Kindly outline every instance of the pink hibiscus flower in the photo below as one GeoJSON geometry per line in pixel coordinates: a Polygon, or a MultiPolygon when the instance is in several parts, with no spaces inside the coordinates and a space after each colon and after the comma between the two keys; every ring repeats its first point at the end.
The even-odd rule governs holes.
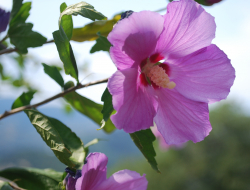
{"type": "Polygon", "coordinates": [[[106,164],[107,166],[108,159],[105,154],[101,153],[90,153],[87,158],[87,163],[83,167],[81,172],[81,176],[77,179],[72,177],[67,180],[67,190],[123,190],[146,190],[148,182],[145,177],[145,174],[142,176],[136,172],[128,170],[122,170],[115,173],[107,179],[106,178],[107,169],[106,164]]]}
{"type": "Polygon", "coordinates": [[[235,79],[235,71],[225,53],[216,46],[210,43],[215,36],[215,30],[216,26],[213,17],[204,10],[199,4],[192,0],[180,0],[169,3],[167,7],[167,13],[163,16],[155,12],[147,11],[137,12],[132,13],[129,17],[118,22],[108,36],[108,40],[114,45],[110,48],[110,55],[118,70],[108,81],[108,88],[112,96],[113,107],[118,112],[111,116],[111,120],[117,128],[129,133],[149,128],[155,122],[159,131],[164,138],[167,144],[179,144],[191,140],[194,142],[198,142],[204,139],[212,129],[209,120],[209,116],[208,103],[212,103],[226,98],[235,79]]]}

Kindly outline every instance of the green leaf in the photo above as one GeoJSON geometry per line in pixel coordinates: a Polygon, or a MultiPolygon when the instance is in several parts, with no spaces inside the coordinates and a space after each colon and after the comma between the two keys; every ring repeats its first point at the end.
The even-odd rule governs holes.
{"type": "Polygon", "coordinates": [[[0,64],[0,73],[2,80],[4,77],[4,69],[1,63],[0,64]]]}
{"type": "Polygon", "coordinates": [[[99,35],[99,37],[96,41],[96,44],[91,48],[90,53],[93,53],[99,51],[109,51],[110,47],[111,47],[111,43],[108,41],[106,37],[99,35]]]}
{"type": "Polygon", "coordinates": [[[49,169],[44,169],[44,170],[32,168],[9,168],[4,170],[0,171],[0,176],[15,182],[19,187],[29,190],[59,190],[58,185],[58,184],[61,180],[63,173],[54,171],[55,170],[49,169]]]}
{"type": "Polygon", "coordinates": [[[42,64],[44,68],[44,72],[57,82],[63,89],[64,86],[64,81],[57,67],[53,66],[45,65],[47,64],[43,63],[42,64]]]}
{"type": "Polygon", "coordinates": [[[22,24],[15,25],[9,29],[8,34],[10,38],[11,43],[16,46],[16,47],[20,53],[24,53],[23,54],[28,52],[27,48],[30,47],[36,47],[41,46],[45,43],[47,39],[40,34],[36,32],[32,31],[33,25],[34,24],[28,23],[20,23],[22,24]]]}
{"type": "Polygon", "coordinates": [[[32,31],[33,25],[34,24],[29,23],[25,23],[30,13],[29,12],[31,8],[31,2],[27,2],[23,4],[22,5],[22,0],[13,0],[13,6],[11,14],[10,26],[8,32],[8,34],[10,38],[10,42],[14,45],[15,45],[19,52],[23,54],[24,54],[28,52],[27,48],[30,47],[37,47],[41,46],[45,43],[47,39],[40,34],[36,32],[32,31]]]}
{"type": "MultiPolygon", "coordinates": [[[[103,107],[102,105],[98,104],[91,100],[87,98],[82,96],[75,92],[73,92],[66,94],[64,97],[71,106],[81,113],[93,120],[96,123],[101,126],[102,126],[101,120],[102,122],[103,117],[101,112],[103,107]]],[[[111,121],[112,120],[107,120],[107,121],[104,128],[103,128],[105,132],[110,133],[114,131],[115,129],[115,127],[111,121]]],[[[73,85],[69,85],[70,82],[69,82],[64,85],[68,87],[67,88],[71,87],[73,85]]]]}
{"type": "Polygon", "coordinates": [[[53,118],[46,116],[43,114],[35,110],[25,110],[25,112],[29,118],[31,122],[41,136],[42,138],[51,149],[60,161],[71,168],[77,169],[78,168],[82,166],[85,155],[83,144],[79,137],[77,137],[75,133],[71,131],[72,130],[59,121],[53,118]]]}
{"type": "Polygon", "coordinates": [[[60,29],[52,33],[55,41],[60,58],[64,65],[65,73],[68,75],[70,75],[77,80],[78,83],[78,71],[75,59],[72,48],[67,36],[64,31],[62,27],[60,27],[60,29]]]}
{"type": "MultiPolygon", "coordinates": [[[[73,25],[72,16],[70,15],[63,15],[61,19],[61,25],[68,38],[69,41],[72,37],[73,29],[73,25]]],[[[67,7],[66,3],[62,3],[60,7],[60,13],[62,13],[67,7]]]]}
{"type": "Polygon", "coordinates": [[[155,137],[151,130],[152,129],[145,129],[147,130],[143,130],[133,133],[130,134],[130,135],[135,144],[139,149],[147,160],[153,169],[160,173],[159,169],[158,169],[156,160],[155,159],[156,153],[153,146],[153,140],[154,142],[156,138],[155,137]]]}
{"type": "Polygon", "coordinates": [[[106,88],[101,98],[101,101],[105,102],[104,103],[103,108],[101,112],[103,114],[103,118],[105,122],[106,121],[110,118],[110,116],[114,110],[112,102],[112,96],[109,91],[108,88],[106,88]]]}
{"type": "Polygon", "coordinates": [[[65,102],[64,108],[63,108],[65,113],[69,114],[73,112],[73,109],[71,105],[66,103],[65,102]]]}
{"type": "Polygon", "coordinates": [[[17,54],[19,55],[12,58],[17,62],[19,67],[21,68],[19,69],[24,69],[24,67],[25,59],[26,59],[24,55],[20,54],[17,54]]]}
{"type": "Polygon", "coordinates": [[[33,96],[34,95],[36,91],[29,91],[31,92],[26,92],[22,93],[22,95],[17,98],[14,102],[11,109],[13,109],[24,106],[29,105],[30,105],[30,101],[32,100],[33,96]]]}
{"type": "Polygon", "coordinates": [[[31,2],[27,2],[23,4],[19,10],[11,20],[10,23],[10,28],[15,25],[19,24],[20,23],[25,23],[25,22],[29,16],[30,14],[29,12],[31,8],[31,2]]]}
{"type": "Polygon", "coordinates": [[[104,20],[92,22],[93,23],[88,24],[81,28],[77,28],[73,29],[73,35],[71,39],[72,40],[80,42],[87,41],[91,41],[95,40],[99,37],[97,34],[99,31],[101,35],[107,37],[110,32],[113,28],[114,24],[121,18],[120,15],[116,15],[113,19],[109,20],[104,20]]]}
{"type": "Polygon", "coordinates": [[[15,17],[15,16],[19,11],[22,5],[23,0],[13,0],[12,10],[11,13],[10,17],[11,19],[15,17]]]}
{"type": "MultiPolygon", "coordinates": [[[[210,6],[212,4],[207,3],[206,0],[195,0],[196,2],[202,5],[210,6]]],[[[174,0],[169,0],[171,2],[174,0]]]]}
{"type": "Polygon", "coordinates": [[[0,190],[14,190],[9,184],[8,182],[2,181],[0,179],[0,190]]]}
{"type": "Polygon", "coordinates": [[[73,15],[75,16],[80,15],[84,17],[88,18],[94,21],[97,20],[101,20],[106,18],[103,14],[95,10],[93,6],[85,2],[80,2],[69,6],[62,12],[60,16],[59,23],[61,22],[61,17],[62,19],[63,15],[73,15]]]}

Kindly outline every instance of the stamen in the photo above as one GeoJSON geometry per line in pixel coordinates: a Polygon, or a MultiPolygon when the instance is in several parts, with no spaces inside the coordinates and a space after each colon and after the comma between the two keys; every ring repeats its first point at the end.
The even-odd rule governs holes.
{"type": "Polygon", "coordinates": [[[153,67],[152,67],[147,75],[150,79],[151,80],[157,85],[161,87],[166,88],[172,89],[177,85],[173,82],[170,82],[168,75],[165,72],[165,70],[157,65],[153,67]]]}
{"type": "MultiPolygon", "coordinates": [[[[173,89],[176,85],[172,80],[171,82],[168,75],[165,71],[164,68],[161,67],[161,63],[160,65],[156,63],[153,63],[149,60],[151,59],[147,59],[146,65],[144,62],[142,69],[142,74],[146,74],[144,75],[142,75],[151,81],[156,85],[163,88],[173,89]]],[[[145,83],[145,79],[143,82],[145,83]]]]}

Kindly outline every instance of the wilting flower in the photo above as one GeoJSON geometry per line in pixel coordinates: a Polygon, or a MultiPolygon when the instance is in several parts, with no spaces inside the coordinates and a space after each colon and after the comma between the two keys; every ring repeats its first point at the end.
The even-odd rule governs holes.
{"type": "Polygon", "coordinates": [[[62,185],[66,186],[66,190],[75,190],[75,186],[77,179],[81,177],[81,170],[78,170],[75,172],[68,168],[65,169],[65,170],[67,173],[67,175],[64,180],[64,184],[62,185]]]}
{"type": "Polygon", "coordinates": [[[0,7],[0,33],[6,30],[9,20],[10,16],[10,12],[6,12],[2,9],[0,7]]]}
{"type": "Polygon", "coordinates": [[[108,88],[112,96],[112,103],[117,113],[110,117],[116,127],[130,133],[149,128],[155,122],[159,131],[164,138],[167,144],[179,144],[191,140],[194,142],[198,142],[204,139],[212,129],[209,119],[208,103],[212,103],[226,98],[235,79],[235,71],[225,53],[216,46],[210,43],[215,36],[215,30],[216,26],[213,17],[204,10],[199,4],[192,0],[180,0],[169,3],[167,7],[167,13],[163,16],[155,12],[145,11],[134,13],[127,18],[120,20],[109,34],[108,39],[113,46],[110,49],[110,54],[113,61],[118,69],[109,80],[108,84],[108,88]]]}
{"type": "Polygon", "coordinates": [[[77,179],[77,181],[75,187],[76,190],[146,190],[147,188],[147,183],[148,183],[145,177],[145,173],[142,177],[141,175],[133,171],[127,170],[122,170],[115,173],[107,179],[106,177],[107,169],[106,164],[107,166],[108,159],[105,154],[101,153],[92,153],[88,155],[87,159],[87,163],[83,166],[82,170],[81,177],[77,179]]]}

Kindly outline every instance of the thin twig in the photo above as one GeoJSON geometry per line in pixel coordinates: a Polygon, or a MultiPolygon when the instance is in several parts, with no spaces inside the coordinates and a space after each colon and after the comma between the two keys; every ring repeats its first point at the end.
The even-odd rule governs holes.
{"type": "Polygon", "coordinates": [[[19,107],[9,111],[5,111],[1,116],[0,114],[0,120],[10,115],[12,115],[16,113],[20,112],[26,109],[36,108],[37,107],[47,103],[60,97],[62,97],[69,93],[78,89],[84,88],[90,86],[98,84],[105,83],[108,81],[108,78],[100,80],[93,82],[91,82],[87,84],[79,84],[76,86],[70,88],[54,96],[36,104],[30,105],[19,107]]]}
{"type": "Polygon", "coordinates": [[[43,44],[53,43],[54,41],[55,40],[50,40],[46,42],[43,44]]]}
{"type": "MultiPolygon", "coordinates": [[[[0,55],[8,53],[11,53],[19,50],[16,48],[8,48],[10,49],[5,49],[0,51],[0,55]]],[[[53,43],[54,41],[55,40],[50,40],[46,42],[43,44],[53,43]]]]}
{"type": "Polygon", "coordinates": [[[8,53],[11,53],[17,51],[17,48],[8,48],[10,49],[5,49],[0,51],[0,55],[8,53]]]}
{"type": "Polygon", "coordinates": [[[14,184],[15,183],[9,182],[9,185],[15,190],[27,190],[22,188],[21,188],[14,184]]]}

